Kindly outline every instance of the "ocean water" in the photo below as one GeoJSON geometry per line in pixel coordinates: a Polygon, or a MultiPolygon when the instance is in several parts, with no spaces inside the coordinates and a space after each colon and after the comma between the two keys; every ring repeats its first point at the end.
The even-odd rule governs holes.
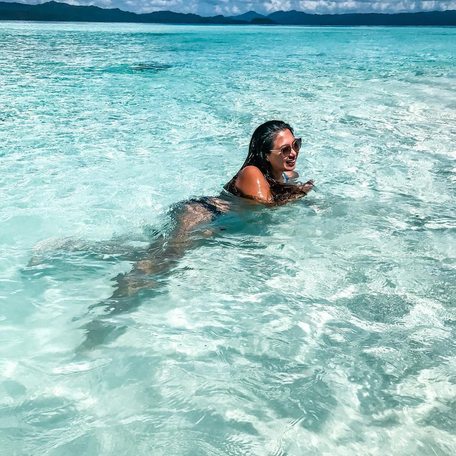
{"type": "Polygon", "coordinates": [[[2,22],[0,26],[0,443],[4,455],[260,455],[283,456],[320,455],[452,455],[456,453],[456,244],[455,240],[456,146],[456,30],[452,28],[337,28],[184,26],[2,22]],[[317,190],[303,200],[277,208],[238,208],[204,227],[187,251],[114,313],[105,309],[120,273],[127,273],[173,220],[168,210],[181,200],[217,193],[243,162],[254,127],[274,117],[290,122],[304,142],[297,167],[303,180],[314,178],[317,190]]]}

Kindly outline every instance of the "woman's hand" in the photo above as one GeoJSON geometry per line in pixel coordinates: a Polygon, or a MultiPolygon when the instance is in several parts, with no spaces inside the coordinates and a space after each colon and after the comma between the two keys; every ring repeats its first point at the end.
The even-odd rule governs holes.
{"type": "Polygon", "coordinates": [[[301,184],[299,185],[300,189],[306,193],[306,194],[310,192],[313,189],[314,185],[314,181],[312,180],[310,180],[303,184],[301,184]]]}

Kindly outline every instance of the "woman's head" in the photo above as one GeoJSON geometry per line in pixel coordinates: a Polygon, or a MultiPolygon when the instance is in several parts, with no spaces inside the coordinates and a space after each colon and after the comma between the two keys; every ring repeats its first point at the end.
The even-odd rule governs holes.
{"type": "Polygon", "coordinates": [[[292,127],[288,124],[279,120],[271,120],[257,127],[253,134],[250,142],[248,156],[242,167],[243,168],[249,165],[253,165],[260,169],[265,176],[270,179],[275,179],[276,175],[284,171],[290,171],[294,169],[297,156],[296,147],[292,147],[295,140],[292,127]],[[283,154],[284,150],[290,153],[283,154]]]}

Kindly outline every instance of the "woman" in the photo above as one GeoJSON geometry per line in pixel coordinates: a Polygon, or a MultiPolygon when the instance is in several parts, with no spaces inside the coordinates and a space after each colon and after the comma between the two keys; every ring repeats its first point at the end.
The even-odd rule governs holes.
{"type": "MultiPolygon", "coordinates": [[[[140,273],[153,274],[167,268],[168,260],[174,260],[182,255],[192,242],[191,235],[194,231],[221,214],[228,212],[230,208],[230,199],[224,196],[236,196],[268,205],[280,205],[305,196],[313,187],[312,179],[303,184],[291,182],[299,176],[295,170],[296,163],[301,145],[301,138],[295,138],[292,127],[283,121],[271,120],[257,127],[252,136],[247,157],[240,170],[224,187],[225,193],[218,197],[205,197],[186,201],[175,206],[173,210],[174,227],[166,241],[166,248],[163,252],[165,261],[157,261],[156,254],[156,245],[150,248],[150,252],[154,258],[138,261],[133,270],[140,273]]],[[[204,233],[212,233],[205,228],[204,233]]]]}
{"type": "MultiPolygon", "coordinates": [[[[207,224],[219,215],[229,211],[234,196],[267,205],[280,205],[305,196],[313,187],[313,181],[309,181],[304,184],[290,182],[298,177],[295,168],[302,140],[295,137],[291,126],[281,121],[273,120],[260,125],[253,134],[250,142],[248,155],[240,170],[224,187],[224,192],[218,197],[206,197],[194,199],[177,204],[172,211],[172,229],[161,235],[141,255],[143,259],[136,262],[130,272],[117,276],[115,290],[110,298],[91,307],[104,307],[105,316],[131,311],[141,303],[137,296],[140,291],[157,291],[162,280],[173,268],[186,251],[202,238],[212,233],[207,224]]],[[[86,341],[83,345],[87,348],[96,345],[107,338],[107,333],[118,333],[119,329],[108,326],[99,318],[86,325],[86,341]]]]}
{"type": "Polygon", "coordinates": [[[313,181],[309,181],[304,184],[293,184],[289,181],[299,176],[294,170],[301,145],[301,138],[295,138],[292,127],[283,121],[273,120],[260,125],[253,134],[250,142],[248,155],[239,172],[225,185],[224,189],[232,194],[257,201],[264,204],[283,204],[289,201],[305,196],[313,187],[313,181]]]}
{"type": "MultiPolygon", "coordinates": [[[[253,134],[250,142],[248,155],[240,170],[224,187],[225,192],[219,197],[205,197],[182,202],[175,206],[173,210],[174,227],[167,238],[166,245],[168,255],[164,255],[166,259],[180,257],[192,241],[191,234],[197,228],[202,228],[205,223],[209,222],[219,215],[229,211],[232,199],[225,196],[235,196],[248,199],[267,205],[280,205],[305,196],[313,187],[312,179],[303,184],[293,182],[298,176],[295,170],[296,163],[301,145],[301,138],[295,138],[292,127],[283,121],[273,120],[260,125],[253,134]]],[[[153,246],[154,259],[147,259],[137,262],[134,269],[149,274],[160,271],[167,262],[158,262],[156,256],[156,245],[153,246]],[[158,263],[163,264],[158,271],[158,263]]],[[[211,233],[204,226],[204,233],[211,233]]]]}

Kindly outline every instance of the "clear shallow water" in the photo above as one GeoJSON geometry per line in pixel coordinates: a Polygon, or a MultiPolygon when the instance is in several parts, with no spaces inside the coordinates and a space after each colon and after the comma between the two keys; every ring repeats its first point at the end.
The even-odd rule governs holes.
{"type": "Polygon", "coordinates": [[[451,455],[456,450],[455,263],[455,29],[200,27],[144,25],[0,23],[0,341],[0,444],[6,454],[300,455],[304,454],[451,455]],[[118,331],[105,338],[100,327],[100,343],[84,351],[85,326],[101,312],[88,309],[112,295],[115,276],[133,267],[126,257],[144,247],[162,226],[170,205],[194,196],[217,194],[242,163],[253,128],[271,117],[290,121],[305,143],[298,167],[303,179],[315,178],[318,190],[304,201],[273,210],[242,211],[220,218],[213,226],[226,229],[191,248],[156,288],[131,301],[131,311],[110,316],[105,322],[118,331]]]}

